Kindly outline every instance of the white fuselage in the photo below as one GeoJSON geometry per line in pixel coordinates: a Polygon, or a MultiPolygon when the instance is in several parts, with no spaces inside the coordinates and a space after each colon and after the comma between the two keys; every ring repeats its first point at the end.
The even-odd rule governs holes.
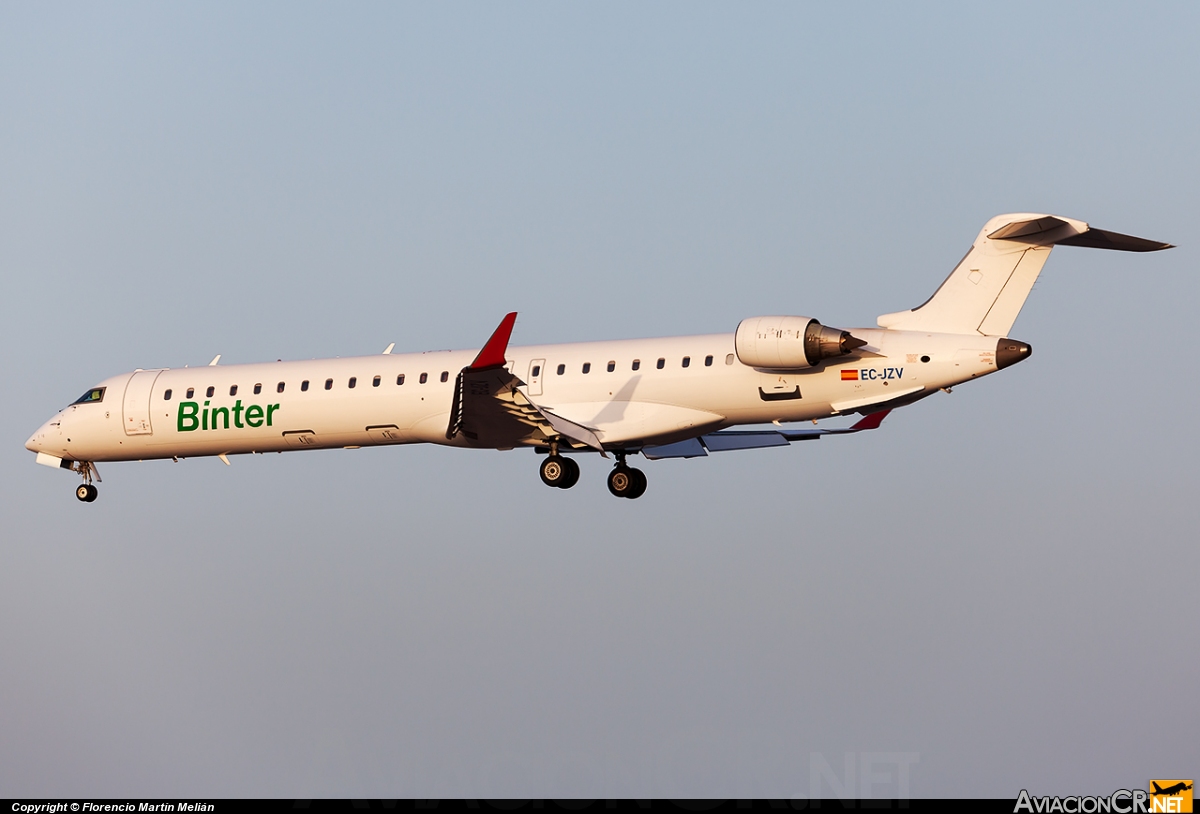
{"type": "MultiPolygon", "coordinates": [[[[477,351],[435,352],[141,371],[114,376],[96,386],[105,389],[101,400],[68,406],[30,437],[28,449],[66,459],[96,462],[426,442],[458,446],[476,446],[462,435],[447,439],[456,378],[477,351]]],[[[850,329],[867,347],[816,367],[789,373],[744,366],[735,355],[734,334],[725,334],[516,347],[506,349],[507,368],[524,382],[524,392],[541,406],[575,422],[596,429],[606,448],[637,449],[735,425],[817,419],[841,414],[870,412],[872,405],[898,406],[938,390],[996,371],[996,337],[871,329],[850,329]]]]}

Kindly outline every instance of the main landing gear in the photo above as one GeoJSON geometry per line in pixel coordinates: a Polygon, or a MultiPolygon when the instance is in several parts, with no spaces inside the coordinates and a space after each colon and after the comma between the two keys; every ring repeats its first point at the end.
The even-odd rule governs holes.
{"type": "Polygon", "coordinates": [[[549,455],[542,463],[540,469],[540,475],[543,482],[548,486],[565,489],[571,488],[578,482],[580,475],[580,468],[576,461],[559,455],[555,452],[549,455]]]}
{"type": "Polygon", "coordinates": [[[98,489],[93,485],[89,483],[79,485],[76,490],[76,496],[80,501],[89,503],[94,501],[98,495],[98,489]]]}
{"type": "Polygon", "coordinates": [[[608,476],[607,483],[610,493],[617,497],[636,499],[645,493],[647,486],[647,478],[641,470],[627,466],[625,462],[625,452],[617,452],[618,462],[608,476]]]}
{"type": "MultiPolygon", "coordinates": [[[[635,499],[643,495],[647,487],[647,478],[643,472],[626,464],[627,453],[623,451],[614,451],[617,461],[607,480],[608,490],[615,496],[624,498],[635,499]]],[[[540,466],[540,478],[546,485],[567,490],[577,484],[580,476],[580,469],[578,463],[572,459],[559,454],[557,441],[551,444],[550,452],[540,466]]]]}

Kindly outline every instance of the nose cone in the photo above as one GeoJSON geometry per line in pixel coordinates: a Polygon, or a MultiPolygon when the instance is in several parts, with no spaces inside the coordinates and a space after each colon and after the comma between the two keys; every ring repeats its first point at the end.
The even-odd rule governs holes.
{"type": "Polygon", "coordinates": [[[41,452],[46,451],[47,444],[51,439],[56,438],[59,434],[61,417],[60,413],[43,424],[25,443],[25,448],[34,452],[41,452]]]}
{"type": "Polygon", "coordinates": [[[1015,340],[1005,338],[998,341],[996,351],[996,365],[998,370],[1015,364],[1029,357],[1031,353],[1031,345],[1015,340]]]}
{"type": "Polygon", "coordinates": [[[25,448],[34,452],[42,452],[42,447],[41,443],[44,436],[43,429],[39,429],[25,442],[25,448]]]}

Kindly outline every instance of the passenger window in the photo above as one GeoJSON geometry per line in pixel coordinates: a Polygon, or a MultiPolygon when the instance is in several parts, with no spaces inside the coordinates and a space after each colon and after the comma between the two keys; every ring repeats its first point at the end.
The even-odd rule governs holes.
{"type": "Polygon", "coordinates": [[[440,381],[444,383],[448,381],[448,371],[443,371],[440,377],[440,381]]]}
{"type": "Polygon", "coordinates": [[[285,382],[281,381],[277,385],[277,393],[283,393],[285,389],[285,382]]]}
{"type": "Polygon", "coordinates": [[[373,387],[379,387],[381,383],[381,376],[377,375],[373,379],[373,387]]]}
{"type": "Polygon", "coordinates": [[[348,382],[348,387],[352,389],[356,387],[356,383],[357,381],[356,377],[351,377],[348,382]]]}
{"type": "Polygon", "coordinates": [[[428,373],[424,372],[420,374],[419,383],[422,384],[426,383],[428,379],[428,373]]]}
{"type": "Polygon", "coordinates": [[[615,371],[615,361],[609,361],[607,365],[607,371],[611,373],[615,371]]]}
{"type": "Polygon", "coordinates": [[[397,385],[403,385],[405,380],[405,374],[399,374],[396,381],[397,385]]]}
{"type": "Polygon", "coordinates": [[[186,398],[191,400],[194,396],[194,388],[189,387],[186,392],[186,398]]]}
{"type": "Polygon", "coordinates": [[[582,373],[587,375],[590,371],[590,367],[591,367],[590,363],[584,363],[582,367],[582,373]]]}
{"type": "Polygon", "coordinates": [[[659,369],[663,369],[665,366],[665,358],[660,358],[657,360],[656,367],[659,369]]]}
{"type": "Polygon", "coordinates": [[[236,395],[238,390],[238,386],[236,385],[232,385],[230,389],[230,396],[234,396],[236,395]]]}
{"type": "Polygon", "coordinates": [[[636,359],[632,361],[632,370],[635,371],[639,370],[640,366],[640,360],[636,359]]]}
{"type": "Polygon", "coordinates": [[[210,398],[214,396],[215,389],[213,386],[209,386],[206,392],[206,396],[210,398]]]}
{"type": "Polygon", "coordinates": [[[254,394],[257,395],[261,394],[262,386],[261,382],[254,385],[254,394]]]}
{"type": "Polygon", "coordinates": [[[712,366],[713,362],[713,356],[708,354],[705,358],[705,366],[712,366]]]}
{"type": "Polygon", "coordinates": [[[730,353],[726,355],[725,364],[727,365],[731,365],[734,363],[735,355],[736,354],[730,353]]]}
{"type": "Polygon", "coordinates": [[[164,400],[170,400],[172,396],[172,390],[167,388],[164,392],[164,400]]]}
{"type": "Polygon", "coordinates": [[[331,390],[333,385],[333,379],[331,378],[326,380],[325,385],[325,389],[327,390],[331,390]]]}
{"type": "Polygon", "coordinates": [[[539,376],[541,372],[541,365],[535,365],[531,372],[531,378],[535,378],[539,376]]]}
{"type": "Polygon", "coordinates": [[[690,365],[690,357],[686,356],[682,359],[681,367],[688,368],[690,365]]]}
{"type": "Polygon", "coordinates": [[[309,387],[309,380],[303,380],[301,384],[301,391],[306,392],[309,387]]]}
{"type": "Polygon", "coordinates": [[[565,364],[559,364],[557,368],[557,375],[563,375],[565,372],[565,364]]]}

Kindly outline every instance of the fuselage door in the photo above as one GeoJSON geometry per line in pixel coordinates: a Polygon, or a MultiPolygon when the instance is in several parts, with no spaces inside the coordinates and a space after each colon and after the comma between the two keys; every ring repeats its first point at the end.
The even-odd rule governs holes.
{"type": "Polygon", "coordinates": [[[526,379],[527,391],[530,396],[538,396],[542,395],[542,378],[544,374],[545,363],[545,359],[535,359],[530,362],[528,379],[526,379]]]}
{"type": "Polygon", "coordinates": [[[130,378],[126,386],[123,404],[124,430],[126,435],[152,435],[150,411],[151,392],[155,381],[162,371],[158,370],[136,371],[130,378]]]}

